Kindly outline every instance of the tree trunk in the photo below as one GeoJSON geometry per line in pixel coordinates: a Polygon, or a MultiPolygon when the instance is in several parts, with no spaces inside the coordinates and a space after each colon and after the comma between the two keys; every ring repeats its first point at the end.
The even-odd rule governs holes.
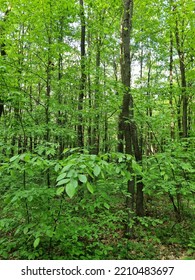
{"type": "MultiPolygon", "coordinates": [[[[142,152],[139,144],[137,132],[137,128],[136,124],[134,120],[134,110],[133,97],[131,93],[131,70],[130,47],[130,37],[132,26],[133,0],[123,0],[124,7],[124,11],[122,20],[121,41],[121,76],[122,82],[124,86],[124,93],[123,98],[122,109],[121,113],[119,117],[119,152],[123,152],[123,146],[122,141],[124,138],[125,144],[125,153],[127,154],[134,155],[138,163],[141,163],[142,157],[142,152]]],[[[128,236],[132,235],[132,230],[130,227],[130,223],[132,218],[132,214],[134,210],[135,194],[135,178],[132,178],[132,180],[129,180],[127,189],[129,194],[126,203],[128,211],[128,218],[126,232],[128,236]]],[[[141,182],[141,178],[138,178],[136,201],[136,214],[142,216],[143,214],[143,183],[141,182]]],[[[132,172],[132,168],[129,164],[129,172],[133,173],[132,172]]]]}
{"type": "Polygon", "coordinates": [[[94,106],[95,116],[94,120],[93,137],[93,141],[92,146],[93,144],[93,149],[92,149],[94,154],[98,154],[100,149],[100,135],[99,128],[100,114],[99,110],[100,106],[100,71],[101,53],[101,38],[98,34],[97,36],[96,41],[97,50],[96,48],[96,67],[95,88],[95,95],[94,106]]]}
{"type": "Polygon", "coordinates": [[[175,137],[175,133],[174,120],[174,116],[173,99],[173,35],[171,30],[170,32],[170,51],[169,69],[169,82],[170,94],[169,101],[171,113],[171,119],[170,130],[170,134],[172,141],[175,137]]]}
{"type": "Polygon", "coordinates": [[[78,104],[78,114],[79,112],[78,119],[78,129],[77,127],[78,135],[78,146],[82,148],[84,148],[84,136],[83,117],[83,103],[85,87],[86,82],[85,63],[86,52],[85,49],[85,39],[86,27],[85,22],[84,5],[83,0],[80,0],[80,10],[81,30],[81,46],[80,50],[81,60],[81,71],[80,90],[78,104]]]}
{"type": "MultiPolygon", "coordinates": [[[[180,71],[181,79],[181,87],[182,107],[183,111],[182,120],[182,136],[183,138],[187,138],[188,136],[188,99],[186,89],[187,85],[186,78],[185,61],[184,46],[184,40],[183,36],[184,30],[184,18],[182,21],[182,26],[181,35],[180,33],[178,21],[177,17],[176,19],[175,32],[176,44],[179,60],[180,71]]],[[[173,8],[176,10],[176,7],[173,8]]],[[[180,15],[175,15],[178,16],[180,15]]]]}
{"type": "MultiPolygon", "coordinates": [[[[6,55],[5,46],[6,48],[5,42],[3,42],[0,46],[0,52],[1,56],[5,57],[6,55]]],[[[4,100],[2,99],[0,99],[0,117],[2,116],[4,109],[4,100]]],[[[8,8],[5,13],[5,16],[4,21],[6,21],[6,19],[10,11],[10,8],[8,8]]]]}
{"type": "MultiPolygon", "coordinates": [[[[123,0],[123,13],[121,31],[121,76],[122,82],[124,86],[124,92],[122,105],[122,109],[121,113],[119,117],[119,126],[118,124],[119,132],[118,134],[119,138],[119,143],[118,148],[119,152],[123,152],[123,138],[125,143],[125,153],[132,155],[132,144],[131,131],[132,126],[130,122],[132,120],[133,112],[133,100],[130,89],[131,74],[130,63],[130,36],[132,27],[131,22],[133,10],[133,0],[123,0]]],[[[128,213],[128,217],[126,227],[126,232],[127,236],[132,236],[132,229],[130,225],[131,220],[133,217],[134,206],[135,188],[134,179],[128,181],[127,190],[129,194],[126,199],[126,205],[128,213]]],[[[129,163],[129,173],[133,169],[129,163]]]]}

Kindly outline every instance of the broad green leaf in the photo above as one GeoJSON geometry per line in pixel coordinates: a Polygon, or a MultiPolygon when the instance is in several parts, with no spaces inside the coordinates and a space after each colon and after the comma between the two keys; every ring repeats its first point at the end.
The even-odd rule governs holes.
{"type": "Polygon", "coordinates": [[[63,173],[58,176],[56,181],[59,181],[65,178],[66,177],[66,173],[63,173]]]}
{"type": "Polygon", "coordinates": [[[87,188],[89,191],[89,192],[93,194],[94,192],[93,186],[88,182],[87,183],[87,188]]]}
{"type": "Polygon", "coordinates": [[[35,248],[39,245],[40,241],[40,240],[39,236],[38,238],[36,238],[33,244],[34,248],[35,248]]]}
{"type": "Polygon", "coordinates": [[[76,191],[75,187],[70,183],[69,182],[66,186],[66,191],[67,195],[71,198],[75,195],[76,191]]]}
{"type": "Polygon", "coordinates": [[[93,170],[93,173],[96,177],[100,174],[101,170],[101,168],[97,165],[96,164],[93,170]]]}
{"type": "Polygon", "coordinates": [[[65,184],[69,182],[71,180],[68,178],[66,179],[62,179],[62,180],[58,182],[56,186],[64,185],[65,184]]]}
{"type": "Polygon", "coordinates": [[[74,188],[77,188],[78,184],[78,181],[73,178],[71,178],[70,182],[74,188]]]}
{"type": "Polygon", "coordinates": [[[68,172],[67,177],[75,177],[73,178],[77,177],[77,171],[74,169],[72,169],[68,172]]]}
{"type": "Polygon", "coordinates": [[[80,182],[85,183],[87,182],[87,178],[86,175],[79,174],[78,177],[80,182]]]}
{"type": "Polygon", "coordinates": [[[57,195],[61,195],[64,191],[65,187],[61,187],[57,189],[56,194],[57,195]]]}
{"type": "Polygon", "coordinates": [[[66,165],[64,168],[63,166],[62,172],[68,171],[73,165],[74,164],[70,164],[66,165]]]}

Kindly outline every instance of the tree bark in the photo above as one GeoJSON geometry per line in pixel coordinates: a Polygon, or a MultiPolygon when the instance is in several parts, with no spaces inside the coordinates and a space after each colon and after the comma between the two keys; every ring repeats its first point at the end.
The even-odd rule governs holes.
{"type": "Polygon", "coordinates": [[[101,38],[98,34],[96,40],[96,45],[97,49],[96,50],[96,65],[95,84],[96,88],[95,89],[95,98],[94,103],[95,115],[94,120],[93,137],[92,146],[93,144],[93,149],[92,149],[94,154],[98,154],[100,149],[100,138],[99,127],[100,115],[99,111],[100,103],[100,72],[101,54],[101,38]]]}
{"type": "MultiPolygon", "coordinates": [[[[122,105],[122,109],[121,113],[119,117],[119,126],[118,124],[119,132],[118,134],[119,138],[119,142],[118,149],[120,153],[124,150],[126,154],[132,155],[132,140],[131,133],[132,127],[130,121],[130,117],[132,121],[133,111],[133,100],[130,89],[131,76],[130,61],[130,37],[132,26],[131,22],[133,10],[133,0],[123,0],[123,13],[121,31],[121,76],[122,82],[124,86],[124,92],[122,105]],[[125,143],[125,151],[123,145],[123,138],[125,143]]],[[[128,213],[128,217],[126,227],[126,233],[129,238],[132,234],[132,229],[130,226],[131,219],[133,218],[134,205],[135,195],[135,188],[134,179],[128,180],[127,187],[128,195],[126,199],[126,205],[128,213]]],[[[132,170],[131,164],[128,164],[128,167],[130,174],[132,170]]]]}
{"type": "Polygon", "coordinates": [[[175,137],[175,133],[174,120],[174,116],[173,99],[173,35],[171,30],[170,32],[170,45],[169,56],[170,54],[169,61],[169,80],[170,96],[169,101],[171,113],[171,119],[170,130],[170,134],[172,141],[175,137]]]}
{"type": "MultiPolygon", "coordinates": [[[[2,57],[5,57],[7,55],[6,52],[5,48],[6,46],[4,41],[0,46],[0,53],[2,57]]],[[[4,111],[4,100],[2,99],[0,99],[0,117],[1,117],[4,111]]],[[[11,10],[12,9],[8,8],[5,13],[5,15],[4,22],[5,22],[8,15],[11,10]]]]}
{"type": "MultiPolygon", "coordinates": [[[[182,107],[182,112],[183,110],[182,119],[182,136],[183,138],[187,138],[188,136],[188,99],[186,89],[187,85],[186,78],[185,59],[184,48],[184,40],[183,36],[184,32],[184,19],[182,19],[182,26],[181,35],[180,33],[178,20],[178,16],[176,13],[175,37],[176,39],[176,45],[179,59],[179,63],[181,79],[181,87],[182,107]]],[[[174,7],[174,9],[177,13],[176,8],[176,7],[174,7]]]]}
{"type": "MultiPolygon", "coordinates": [[[[124,139],[125,148],[124,150],[126,154],[134,155],[137,162],[141,164],[142,156],[142,152],[139,144],[137,132],[137,128],[136,124],[134,120],[134,110],[133,97],[131,93],[131,67],[130,44],[130,38],[132,27],[133,4],[133,0],[123,0],[123,6],[124,10],[122,19],[121,40],[121,76],[122,82],[124,86],[124,93],[123,98],[122,109],[121,113],[119,117],[119,141],[118,148],[119,152],[123,152],[123,145],[122,140],[124,139]]],[[[128,183],[127,189],[129,194],[127,197],[126,203],[128,211],[128,218],[126,231],[127,235],[132,235],[132,230],[129,225],[132,218],[132,214],[134,210],[135,198],[135,178],[132,178],[128,183]]],[[[136,204],[136,214],[142,217],[143,213],[143,184],[140,177],[138,179],[139,181],[137,185],[136,204]]],[[[129,163],[129,172],[133,173],[132,172],[132,168],[129,163]]]]}
{"type": "Polygon", "coordinates": [[[84,148],[84,136],[83,117],[83,103],[85,87],[86,82],[85,63],[85,59],[86,55],[85,46],[86,27],[85,20],[84,8],[84,4],[83,0],[80,0],[80,11],[81,31],[81,42],[80,40],[81,45],[80,49],[81,61],[81,71],[80,90],[78,104],[78,114],[79,112],[78,119],[78,129],[77,127],[78,135],[78,146],[82,148],[84,148]]]}

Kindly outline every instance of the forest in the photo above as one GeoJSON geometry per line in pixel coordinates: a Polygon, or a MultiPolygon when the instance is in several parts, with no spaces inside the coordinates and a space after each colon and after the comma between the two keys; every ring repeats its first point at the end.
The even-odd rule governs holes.
{"type": "Polygon", "coordinates": [[[147,260],[195,260],[195,4],[194,0],[53,0],[0,0],[0,260],[7,260],[147,260]]]}

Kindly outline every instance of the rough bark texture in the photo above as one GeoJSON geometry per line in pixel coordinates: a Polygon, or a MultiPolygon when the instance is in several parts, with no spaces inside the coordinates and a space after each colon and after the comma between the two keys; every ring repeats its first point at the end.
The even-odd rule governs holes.
{"type": "MultiPolygon", "coordinates": [[[[130,38],[132,26],[133,0],[124,0],[123,3],[124,7],[124,11],[122,19],[121,40],[121,76],[122,82],[124,86],[124,93],[123,98],[122,109],[121,113],[119,117],[119,135],[118,133],[119,138],[118,151],[135,156],[136,161],[141,164],[142,156],[142,152],[139,144],[136,124],[134,120],[134,110],[133,97],[131,93],[131,67],[130,44],[130,38]]],[[[143,213],[143,183],[141,182],[141,178],[136,178],[140,181],[137,183],[136,204],[136,214],[142,217],[143,213]]],[[[127,188],[130,195],[127,199],[127,204],[128,212],[131,213],[134,211],[135,197],[135,178],[128,181],[128,186],[127,188]]],[[[127,224],[127,234],[131,234],[131,229],[127,224]]],[[[129,224],[133,214],[129,214],[129,219],[128,224],[129,224]]],[[[131,167],[129,164],[129,172],[133,172],[131,167]]]]}

